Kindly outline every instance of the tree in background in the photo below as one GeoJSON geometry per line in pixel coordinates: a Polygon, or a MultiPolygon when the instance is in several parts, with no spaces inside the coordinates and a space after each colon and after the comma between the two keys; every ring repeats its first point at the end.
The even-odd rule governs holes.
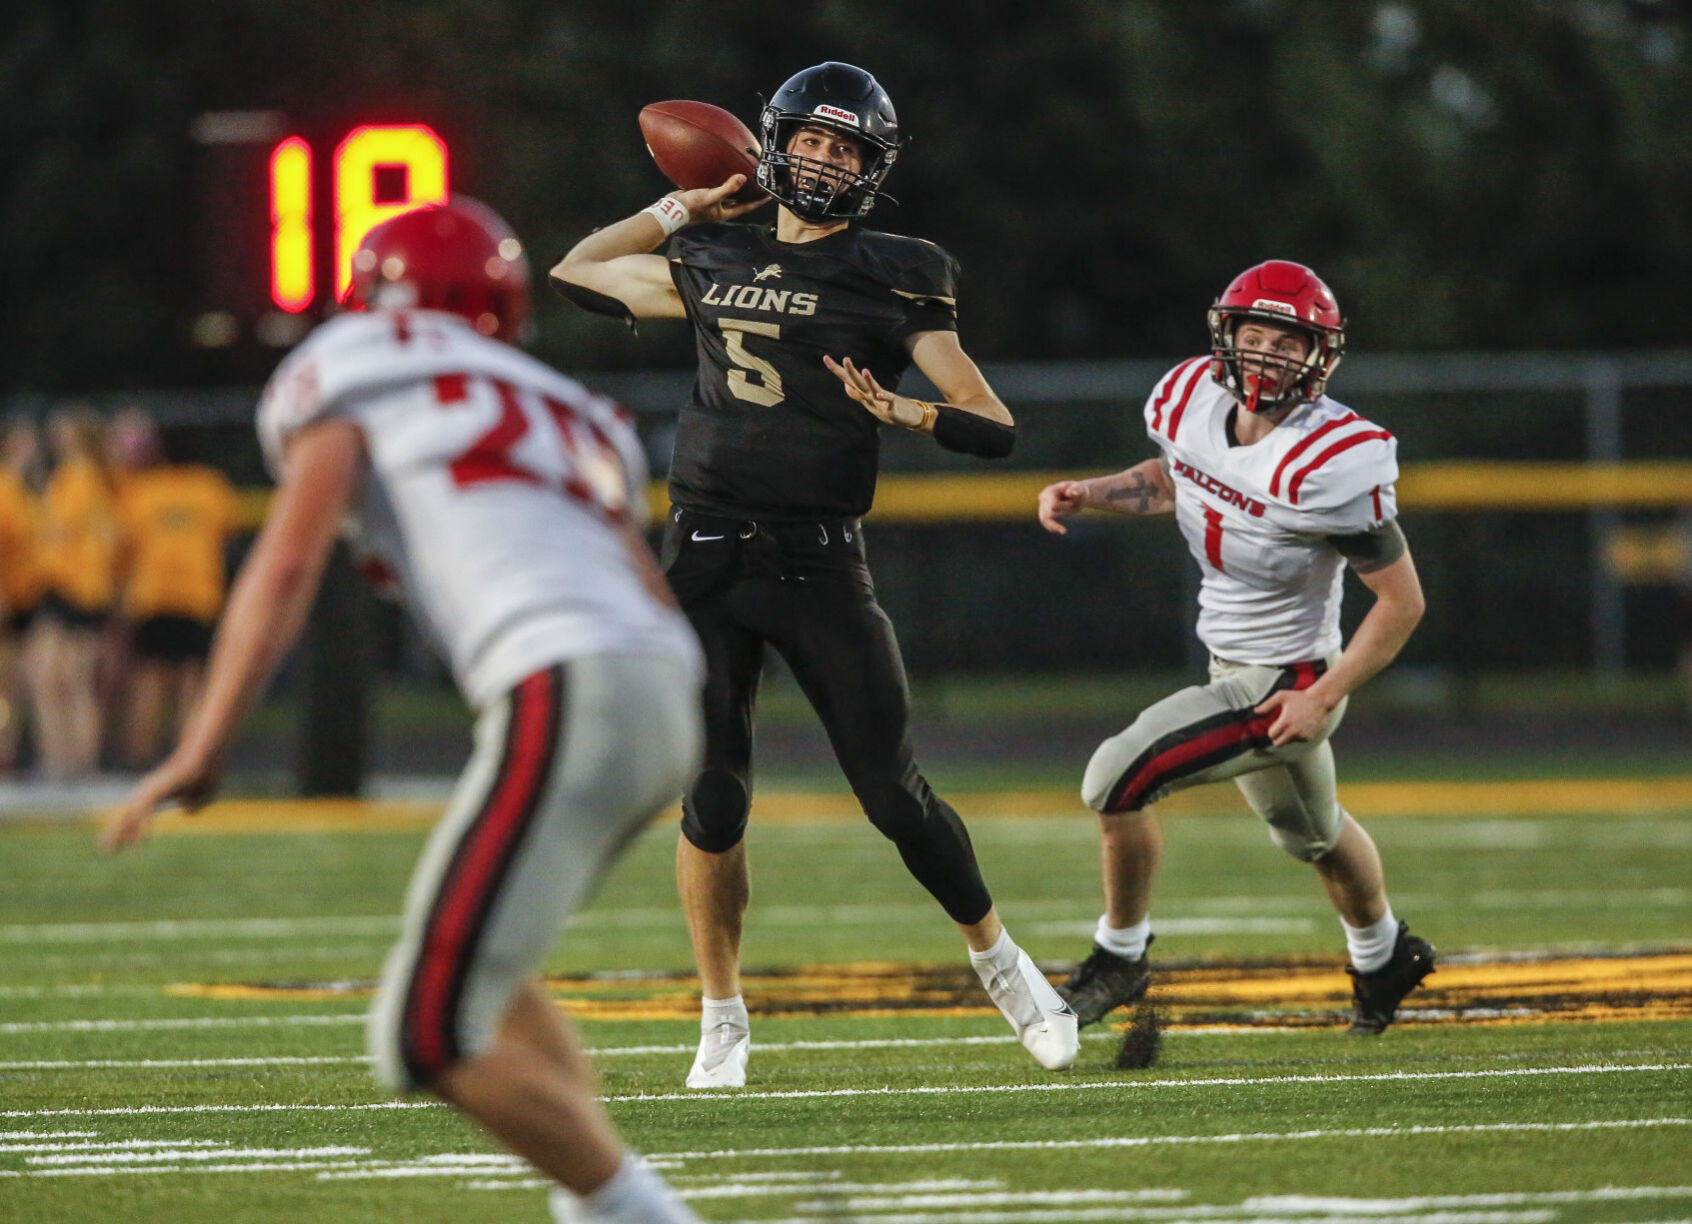
{"type": "MultiPolygon", "coordinates": [[[[769,73],[834,57],[862,63],[914,104],[901,117],[923,149],[898,180],[912,201],[895,224],[934,235],[970,267],[966,312],[981,355],[995,360],[1166,354],[1193,346],[1179,324],[1236,266],[1273,255],[1329,269],[1377,348],[1587,347],[1678,343],[1692,238],[1692,58],[1684,6],[1676,0],[1404,0],[1359,4],[1303,0],[1054,0],[1046,5],[839,3],[540,3],[535,0],[384,0],[351,7],[318,0],[153,0],[148,4],[35,0],[5,19],[0,88],[9,117],[0,205],[7,298],[0,353],[6,391],[173,384],[262,378],[273,355],[213,367],[184,341],[195,303],[191,119],[209,109],[276,108],[307,129],[420,116],[451,133],[457,182],[509,214],[541,261],[597,222],[593,201],[665,189],[639,142],[636,112],[657,98],[700,97],[753,119],[769,73]]],[[[540,352],[578,367],[687,363],[684,334],[638,345],[598,322],[557,308],[540,316],[540,352]]]]}

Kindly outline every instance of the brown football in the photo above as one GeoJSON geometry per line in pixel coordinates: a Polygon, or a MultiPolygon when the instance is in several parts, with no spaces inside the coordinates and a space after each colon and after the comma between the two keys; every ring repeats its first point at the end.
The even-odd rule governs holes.
{"type": "Polygon", "coordinates": [[[760,146],[747,127],[730,112],[702,101],[674,100],[647,104],[638,116],[645,143],[662,173],[675,185],[684,189],[716,187],[738,172],[747,176],[747,182],[735,198],[750,199],[763,195],[754,182],[760,146]]]}

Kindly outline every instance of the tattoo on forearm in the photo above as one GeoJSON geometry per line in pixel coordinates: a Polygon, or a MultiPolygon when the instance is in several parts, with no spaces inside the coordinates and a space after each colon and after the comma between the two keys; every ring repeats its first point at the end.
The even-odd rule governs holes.
{"type": "Polygon", "coordinates": [[[1130,513],[1145,515],[1150,514],[1162,495],[1161,489],[1142,472],[1130,472],[1127,484],[1110,489],[1105,495],[1105,500],[1115,503],[1128,503],[1125,509],[1130,513]]]}

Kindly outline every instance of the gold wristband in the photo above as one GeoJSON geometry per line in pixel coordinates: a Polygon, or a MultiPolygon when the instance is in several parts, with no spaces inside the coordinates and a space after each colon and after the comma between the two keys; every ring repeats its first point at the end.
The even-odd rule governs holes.
{"type": "Polygon", "coordinates": [[[912,431],[931,435],[938,417],[938,408],[934,403],[925,401],[915,400],[921,410],[922,415],[917,423],[910,427],[912,431]]]}

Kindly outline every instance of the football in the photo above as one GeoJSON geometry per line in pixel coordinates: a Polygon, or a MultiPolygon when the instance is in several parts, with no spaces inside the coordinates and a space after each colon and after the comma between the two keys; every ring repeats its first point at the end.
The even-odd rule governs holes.
{"type": "Polygon", "coordinates": [[[748,200],[763,195],[754,182],[760,146],[748,128],[735,115],[711,104],[688,100],[654,102],[640,110],[639,121],[644,140],[660,171],[675,185],[684,189],[715,187],[737,172],[747,176],[747,184],[737,193],[736,199],[748,200]]]}

